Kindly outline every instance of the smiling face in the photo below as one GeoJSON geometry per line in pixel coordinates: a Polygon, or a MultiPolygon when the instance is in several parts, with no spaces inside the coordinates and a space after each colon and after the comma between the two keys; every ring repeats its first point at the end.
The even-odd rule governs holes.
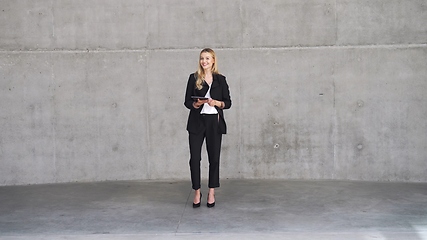
{"type": "Polygon", "coordinates": [[[215,62],[215,60],[212,54],[208,52],[202,52],[200,55],[200,65],[206,73],[206,71],[211,71],[215,62]]]}

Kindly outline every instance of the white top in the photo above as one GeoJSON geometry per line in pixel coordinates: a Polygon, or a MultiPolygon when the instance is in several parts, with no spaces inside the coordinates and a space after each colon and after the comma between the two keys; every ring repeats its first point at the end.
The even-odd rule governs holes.
{"type": "MultiPolygon", "coordinates": [[[[207,103],[206,102],[203,106],[202,111],[201,109],[201,114],[217,114],[218,112],[215,107],[212,107],[207,103]]],[[[210,91],[211,87],[211,83],[210,86],[208,83],[209,87],[209,88],[205,96],[207,98],[211,98],[210,91]]]]}

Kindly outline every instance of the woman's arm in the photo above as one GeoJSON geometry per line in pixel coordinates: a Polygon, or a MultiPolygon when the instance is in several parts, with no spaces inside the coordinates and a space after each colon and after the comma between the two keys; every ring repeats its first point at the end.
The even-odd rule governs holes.
{"type": "Polygon", "coordinates": [[[217,99],[210,99],[208,103],[210,106],[214,107],[214,106],[220,109],[227,109],[231,107],[231,99],[229,89],[229,87],[224,76],[220,75],[222,76],[217,80],[220,81],[220,89],[221,87],[220,91],[216,91],[216,93],[215,95],[217,99]]]}
{"type": "Polygon", "coordinates": [[[185,97],[184,105],[189,109],[196,109],[196,107],[194,105],[194,100],[190,97],[194,94],[193,93],[195,86],[195,79],[194,74],[190,74],[187,84],[186,90],[185,97]]]}
{"type": "Polygon", "coordinates": [[[221,84],[222,88],[222,107],[219,108],[224,109],[229,109],[231,107],[232,103],[230,95],[229,87],[227,83],[226,79],[224,76],[223,83],[221,84]]]}

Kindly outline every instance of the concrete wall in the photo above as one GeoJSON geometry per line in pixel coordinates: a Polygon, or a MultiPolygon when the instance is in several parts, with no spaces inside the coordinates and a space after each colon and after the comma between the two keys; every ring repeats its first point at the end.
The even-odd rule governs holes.
{"type": "MultiPolygon", "coordinates": [[[[188,75],[196,69],[199,50],[204,47],[213,47],[217,52],[220,70],[228,78],[234,106],[225,112],[230,132],[224,137],[221,168],[221,178],[343,179],[358,180],[427,182],[427,0],[313,0],[253,1],[139,0],[117,1],[95,0],[20,0],[14,1],[0,0],[0,185],[135,179],[189,179],[187,134],[185,128],[188,111],[183,105],[184,92],[188,75]]],[[[207,164],[206,157],[203,161],[205,177],[207,164]]]]}

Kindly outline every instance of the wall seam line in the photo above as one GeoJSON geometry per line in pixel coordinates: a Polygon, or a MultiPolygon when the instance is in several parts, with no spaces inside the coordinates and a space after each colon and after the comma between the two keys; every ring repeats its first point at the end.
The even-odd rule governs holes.
{"type": "MultiPolygon", "coordinates": [[[[391,49],[414,48],[418,48],[427,47],[427,42],[426,44],[422,43],[423,44],[393,44],[371,45],[335,45],[313,46],[299,46],[277,47],[267,47],[245,48],[215,48],[215,50],[232,50],[236,51],[255,50],[300,50],[323,49],[379,49],[391,49]]],[[[96,50],[98,49],[90,50],[86,49],[78,50],[0,50],[0,53],[114,53],[133,52],[137,53],[146,52],[167,51],[176,52],[199,51],[199,49],[193,49],[195,48],[187,49],[183,48],[177,49],[170,48],[172,49],[140,49],[106,50],[96,50]]]]}

